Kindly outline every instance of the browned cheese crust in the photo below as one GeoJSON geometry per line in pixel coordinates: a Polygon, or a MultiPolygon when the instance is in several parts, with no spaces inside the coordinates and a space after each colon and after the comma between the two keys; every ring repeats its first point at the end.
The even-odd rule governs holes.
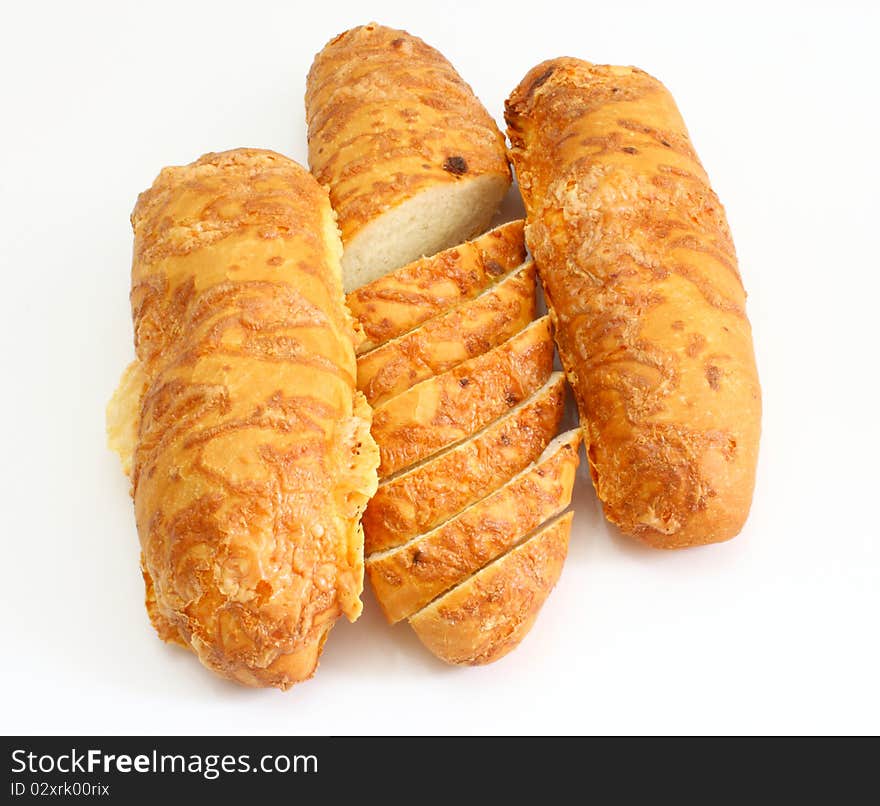
{"type": "Polygon", "coordinates": [[[384,478],[413,464],[450,445],[466,438],[528,397],[546,381],[552,370],[553,344],[548,317],[543,317],[507,341],[490,351],[419,383],[377,407],[373,413],[372,434],[380,450],[379,477],[384,478]]]}
{"type": "Polygon", "coordinates": [[[559,578],[566,557],[573,513],[569,512],[545,527],[532,537],[411,617],[409,622],[422,642],[434,655],[452,664],[482,665],[497,661],[516,647],[530,630],[547,597],[559,578]]]}
{"type": "Polygon", "coordinates": [[[525,260],[526,252],[523,237],[523,220],[503,224],[473,240],[414,262],[384,276],[348,294],[346,302],[357,323],[361,326],[365,337],[357,347],[359,355],[406,333],[431,318],[479,294],[525,260]]]}
{"type": "Polygon", "coordinates": [[[445,371],[498,345],[518,332],[534,319],[536,304],[536,276],[534,265],[529,262],[483,294],[425,323],[414,330],[359,357],[357,364],[357,385],[371,405],[375,406],[427,378],[445,371]]]}
{"type": "Polygon", "coordinates": [[[368,505],[363,517],[366,555],[393,548],[449,519],[466,507],[496,489],[536,459],[557,433],[564,409],[565,381],[561,373],[556,373],[542,388],[507,416],[495,421],[470,439],[407,472],[393,478],[380,486],[368,505]]]}
{"type": "Polygon", "coordinates": [[[342,613],[354,620],[360,614],[363,567],[359,514],[375,487],[376,448],[369,435],[369,408],[355,388],[353,325],[344,305],[339,266],[341,249],[326,192],[299,165],[273,152],[244,149],[205,156],[188,166],[163,169],[151,189],[140,195],[132,217],[135,238],[131,296],[137,356],[145,381],[132,474],[133,492],[150,616],[161,637],[191,647],[206,666],[243,684],[287,687],[312,675],[329,628],[342,613]]]}
{"type": "Polygon", "coordinates": [[[608,518],[626,532],[658,547],[674,548],[725,540],[739,533],[750,508],[759,443],[761,400],[744,292],[724,212],[697,157],[673,99],[660,82],[636,68],[599,66],[566,57],[542,63],[529,72],[505,104],[512,157],[528,213],[526,241],[535,259],[548,300],[562,360],[580,409],[592,477],[608,518]]]}
{"type": "Polygon", "coordinates": [[[378,601],[389,622],[393,623],[411,615],[441,594],[463,581],[521,540],[527,534],[569,505],[578,462],[579,430],[574,430],[566,437],[560,437],[561,444],[498,490],[432,531],[394,550],[368,558],[366,564],[368,574],[378,601]]]}
{"type": "Polygon", "coordinates": [[[319,182],[329,187],[333,208],[337,211],[344,244],[377,216],[428,188],[490,173],[509,177],[503,135],[473,92],[441,53],[409,33],[373,23],[346,31],[331,40],[316,57],[307,78],[306,103],[310,168],[319,182]]]}

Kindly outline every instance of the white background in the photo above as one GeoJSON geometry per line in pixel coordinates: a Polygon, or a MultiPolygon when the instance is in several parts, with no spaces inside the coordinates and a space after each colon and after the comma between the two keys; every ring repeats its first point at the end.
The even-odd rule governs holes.
{"type": "Polygon", "coordinates": [[[0,35],[2,238],[3,457],[1,731],[15,733],[493,733],[880,732],[880,470],[878,363],[880,189],[877,4],[612,2],[475,3],[367,2],[176,2],[20,4],[5,8],[0,35]],[[661,78],[673,92],[730,218],[747,290],[766,408],[759,473],[751,519],[741,537],[722,545],[669,554],[643,548],[606,527],[585,474],[580,478],[570,556],[559,585],[521,648],[493,667],[448,669],[423,650],[407,626],[386,627],[369,592],[362,620],[334,628],[316,678],[288,692],[244,690],[212,676],[184,651],[159,643],[146,620],[129,486],[104,444],[104,406],[132,352],[128,295],[131,237],[127,215],[163,165],[189,162],[204,152],[244,145],[274,148],[305,162],[304,79],[313,56],[333,34],[371,19],[419,34],[446,54],[500,122],[504,98],[534,63],[560,54],[641,66],[661,78]]]}

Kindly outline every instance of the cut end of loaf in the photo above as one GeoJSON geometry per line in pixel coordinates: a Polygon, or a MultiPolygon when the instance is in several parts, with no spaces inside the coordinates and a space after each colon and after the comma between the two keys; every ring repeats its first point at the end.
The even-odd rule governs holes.
{"type": "Polygon", "coordinates": [[[346,294],[422,257],[432,255],[463,242],[487,229],[509,186],[509,176],[492,174],[476,177],[469,180],[431,187],[388,211],[366,226],[345,245],[342,261],[343,278],[346,294]]]}

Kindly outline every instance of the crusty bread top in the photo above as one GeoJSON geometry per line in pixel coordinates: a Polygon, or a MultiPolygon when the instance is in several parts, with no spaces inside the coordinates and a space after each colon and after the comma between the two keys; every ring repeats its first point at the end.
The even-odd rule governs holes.
{"type": "Polygon", "coordinates": [[[327,194],[301,166],[273,152],[243,149],[205,156],[191,165],[165,169],[138,201],[132,219],[135,235],[132,288],[136,349],[145,379],[133,473],[135,509],[147,581],[150,612],[161,636],[177,636],[193,648],[206,665],[245,684],[286,687],[312,674],[327,631],[341,612],[353,620],[360,613],[363,567],[359,514],[375,488],[378,453],[369,433],[370,410],[354,386],[355,363],[352,324],[344,305],[338,264],[341,248],[327,194]]]}
{"type": "Polygon", "coordinates": [[[660,82],[637,68],[596,65],[563,57],[542,63],[530,71],[506,102],[512,156],[528,213],[527,241],[541,275],[563,363],[576,395],[586,433],[591,470],[607,516],[624,530],[656,546],[670,548],[724,540],[738,533],[748,514],[754,482],[760,427],[761,400],[744,291],[724,211],[696,154],[673,98],[660,82]]]}
{"type": "Polygon", "coordinates": [[[376,217],[429,187],[487,174],[510,177],[503,136],[483,105],[441,53],[409,33],[372,23],[351,29],[333,38],[317,55],[308,74],[306,96],[310,167],[319,182],[329,187],[332,204],[337,213],[344,244],[376,217]]]}
{"type": "MultiPolygon", "coordinates": [[[[297,275],[295,295],[307,301],[307,310],[299,310],[300,317],[314,316],[331,328],[334,338],[314,341],[315,354],[332,362],[352,380],[357,372],[349,346],[353,340],[352,321],[341,293],[340,249],[326,195],[301,166],[278,153],[259,149],[236,149],[231,151],[206,154],[192,164],[163,168],[152,187],[140,194],[131,217],[135,237],[131,295],[137,357],[147,365],[167,350],[172,339],[180,337],[180,328],[168,325],[190,312],[187,306],[197,303],[193,316],[207,315],[219,294],[228,294],[229,286],[275,284],[295,268],[297,275]],[[279,254],[255,266],[245,247],[230,239],[228,258],[222,243],[233,236],[258,238],[279,244],[279,254]],[[293,246],[308,253],[296,268],[283,252],[293,246]]],[[[279,305],[295,305],[295,299],[287,299],[279,305]]],[[[286,286],[282,283],[273,293],[281,293],[286,286]]]]}

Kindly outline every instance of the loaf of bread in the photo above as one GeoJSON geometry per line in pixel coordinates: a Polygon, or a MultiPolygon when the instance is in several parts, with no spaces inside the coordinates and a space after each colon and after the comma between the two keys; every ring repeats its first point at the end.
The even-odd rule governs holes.
{"type": "MultiPolygon", "coordinates": [[[[486,663],[503,656],[525,636],[562,566],[533,567],[531,578],[518,559],[503,562],[484,579],[481,569],[508,553],[523,556],[516,548],[569,503],[577,462],[578,431],[549,446],[558,430],[564,407],[564,375],[553,372],[553,341],[548,317],[535,320],[536,276],[531,261],[512,269],[525,255],[521,222],[513,222],[469,242],[405,266],[349,293],[348,302],[371,347],[358,356],[358,386],[375,404],[372,433],[380,448],[380,486],[364,513],[365,550],[374,592],[388,620],[419,619],[425,645],[440,658],[451,663],[486,663]],[[466,617],[458,612],[452,620],[421,615],[436,597],[478,597],[483,590],[493,597],[466,617]],[[504,590],[529,579],[529,591],[504,590]]],[[[562,563],[570,519],[564,529],[554,529],[554,556],[562,563]]]]}
{"type": "Polygon", "coordinates": [[[132,217],[135,238],[131,293],[137,359],[107,411],[110,441],[132,465],[132,486],[150,616],[161,637],[190,647],[208,668],[246,685],[286,687],[312,676],[329,629],[340,615],[358,618],[363,580],[363,538],[358,517],[375,488],[378,453],[369,432],[370,408],[355,386],[354,324],[344,304],[340,266],[341,244],[326,191],[298,164],[269,151],[243,149],[204,156],[191,165],[163,169],[151,189],[140,195],[132,217]]]}
{"type": "Polygon", "coordinates": [[[409,619],[409,623],[425,646],[438,657],[452,664],[481,665],[497,661],[517,646],[532,627],[539,611],[558,580],[566,557],[573,514],[569,511],[545,525],[510,551],[489,564],[460,585],[432,602],[409,619]]]}
{"type": "Polygon", "coordinates": [[[527,210],[526,239],[544,286],[565,371],[575,392],[583,426],[591,473],[607,517],[624,531],[656,547],[675,548],[726,540],[740,532],[750,508],[759,442],[761,399],[743,287],[724,211],[698,159],[672,97],[660,82],[636,68],[599,66],[567,57],[542,63],[529,72],[505,104],[511,155],[527,210]]]}
{"type": "Polygon", "coordinates": [[[360,355],[408,332],[424,322],[483,292],[512,269],[521,265],[526,259],[522,219],[499,226],[477,238],[407,265],[349,293],[345,301],[364,333],[356,352],[360,355]]]}
{"type": "Polygon", "coordinates": [[[345,247],[342,264],[347,293],[423,256],[432,255],[485,230],[511,183],[503,137],[492,118],[448,61],[439,52],[410,34],[371,23],[345,32],[331,40],[316,57],[307,78],[306,107],[310,168],[320,183],[328,186],[345,247]]]}
{"type": "MultiPolygon", "coordinates": [[[[553,549],[539,556],[517,550],[521,542],[531,542],[532,534],[569,504],[577,463],[578,430],[551,443],[564,413],[564,376],[552,372],[553,344],[547,316],[533,322],[536,289],[533,264],[527,263],[498,280],[495,271],[460,274],[459,292],[431,294],[433,316],[358,357],[358,383],[377,403],[372,431],[381,451],[381,483],[364,516],[367,569],[376,596],[389,622],[411,619],[427,648],[450,663],[487,663],[503,656],[525,636],[562,567],[570,520],[553,532],[553,549]],[[431,602],[449,597],[453,605],[438,615],[431,602]],[[474,277],[485,290],[477,292],[474,277]],[[528,590],[513,589],[527,583],[528,590]]],[[[446,259],[429,259],[395,273],[407,273],[411,288],[439,289],[444,284],[433,268],[450,265],[446,259]]],[[[359,309],[359,322],[366,331],[386,309],[379,297],[372,298],[379,303],[359,309]]],[[[466,243],[456,251],[466,255],[473,247],[466,243]]],[[[386,282],[390,274],[364,288],[386,282]]]]}
{"type": "Polygon", "coordinates": [[[422,326],[359,357],[357,383],[371,405],[377,405],[423,380],[451,368],[496,346],[517,333],[535,318],[536,276],[534,265],[529,262],[500,281],[482,294],[427,322],[422,326]]]}

